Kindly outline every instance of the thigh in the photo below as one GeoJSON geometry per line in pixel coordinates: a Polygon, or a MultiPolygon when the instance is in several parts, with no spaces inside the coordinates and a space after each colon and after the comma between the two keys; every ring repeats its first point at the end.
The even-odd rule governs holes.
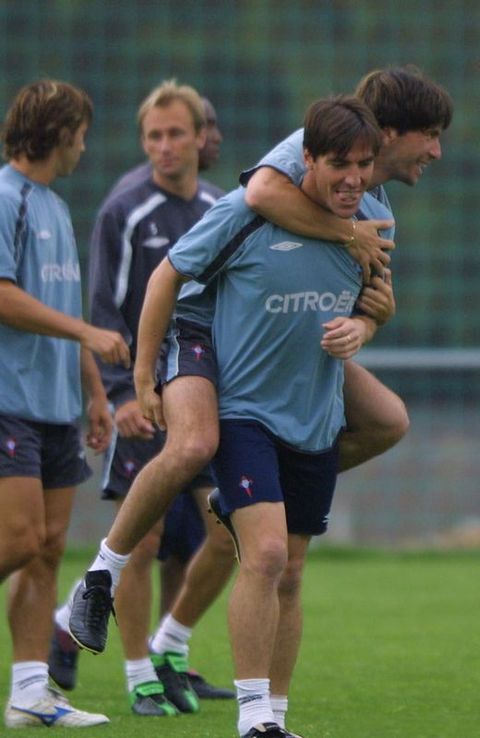
{"type": "Polygon", "coordinates": [[[327,530],[328,522],[336,484],[339,450],[337,441],[332,448],[318,454],[306,454],[284,446],[279,449],[280,479],[284,495],[288,530],[290,534],[305,535],[309,536],[322,534],[327,530]]]}
{"type": "Polygon", "coordinates": [[[46,545],[47,549],[52,549],[52,553],[59,555],[63,552],[67,530],[69,525],[74,499],[75,491],[75,487],[71,486],[70,487],[46,489],[44,493],[45,524],[46,530],[46,545]]]}
{"type": "Polygon", "coordinates": [[[345,361],[344,401],[347,430],[352,431],[362,427],[391,426],[396,420],[399,410],[403,408],[403,403],[397,395],[383,384],[370,372],[355,362],[351,361],[345,361]]]}
{"type": "Polygon", "coordinates": [[[43,531],[45,527],[45,502],[43,490],[40,479],[30,477],[12,477],[0,477],[0,539],[3,545],[8,541],[12,546],[23,537],[26,531],[43,531]]]}
{"type": "Polygon", "coordinates": [[[219,448],[213,462],[214,471],[219,484],[223,513],[230,514],[236,510],[263,502],[284,502],[280,482],[276,443],[269,433],[256,421],[222,420],[220,424],[221,431],[219,448]]]}
{"type": "Polygon", "coordinates": [[[163,410],[167,428],[167,444],[171,443],[173,435],[177,441],[177,436],[186,443],[192,439],[196,438],[210,444],[218,442],[218,411],[216,390],[213,384],[205,377],[195,376],[181,376],[165,385],[162,389],[162,396],[163,410]]]}

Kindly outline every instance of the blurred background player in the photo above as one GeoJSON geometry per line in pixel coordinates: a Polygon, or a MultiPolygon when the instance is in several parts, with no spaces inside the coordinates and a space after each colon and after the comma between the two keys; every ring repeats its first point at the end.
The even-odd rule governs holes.
{"type": "MultiPolygon", "coordinates": [[[[93,232],[90,250],[90,295],[92,319],[95,324],[116,327],[125,337],[135,358],[138,321],[148,278],[168,249],[214,203],[219,189],[198,180],[198,158],[206,140],[204,105],[193,88],[167,81],[154,90],[140,106],[138,119],[142,144],[149,161],[121,179],[102,205],[93,232]]],[[[155,639],[155,669],[148,654],[147,639],[150,620],[151,584],[151,564],[158,551],[162,525],[157,525],[136,548],[117,593],[116,607],[121,637],[126,658],[125,669],[132,710],[137,714],[159,716],[198,711],[198,698],[188,679],[187,644],[178,645],[177,631],[190,634],[193,621],[178,622],[170,614],[162,626],[162,641],[155,639]]],[[[119,507],[138,471],[163,445],[164,435],[141,415],[135,397],[132,370],[111,369],[102,365],[101,370],[108,397],[114,409],[115,431],[113,442],[104,462],[103,497],[116,500],[119,507]]],[[[195,598],[207,589],[208,605],[223,586],[233,567],[233,550],[228,537],[207,514],[206,499],[214,484],[207,468],[190,484],[189,493],[200,507],[207,535],[196,558],[185,575],[187,589],[192,586],[195,598]]],[[[59,683],[72,688],[74,684],[77,651],[67,632],[69,609],[68,604],[56,611],[56,632],[50,658],[50,673],[59,683]]],[[[214,137],[210,157],[217,154],[220,135],[216,124],[210,127],[214,137]]],[[[176,526],[178,511],[172,510],[170,524],[176,526]]],[[[183,541],[184,548],[200,543],[196,536],[192,542],[183,541]]],[[[194,675],[205,691],[210,686],[194,675]]],[[[231,696],[221,690],[213,696],[231,696]]]]}
{"type": "Polygon", "coordinates": [[[71,220],[66,204],[49,188],[57,177],[66,177],[73,173],[85,148],[84,138],[92,118],[93,106],[85,92],[66,83],[45,79],[20,89],[7,113],[2,130],[4,154],[9,163],[0,170],[0,442],[0,580],[9,575],[8,614],[13,650],[11,693],[5,712],[6,727],[52,726],[86,727],[108,722],[107,716],[75,710],[61,694],[49,687],[47,658],[56,596],[56,582],[76,486],[90,475],[80,440],[81,378],[90,397],[87,442],[98,452],[108,445],[111,434],[111,420],[105,393],[91,350],[97,353],[106,361],[130,363],[129,350],[119,333],[95,328],[82,321],[80,269],[71,220]]]}

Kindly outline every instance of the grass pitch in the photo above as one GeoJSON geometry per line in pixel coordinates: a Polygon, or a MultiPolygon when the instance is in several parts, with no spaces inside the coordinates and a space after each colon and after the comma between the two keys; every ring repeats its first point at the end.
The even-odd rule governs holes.
{"type": "MultiPolygon", "coordinates": [[[[324,549],[312,552],[308,561],[304,589],[305,626],[302,647],[290,694],[289,727],[307,738],[477,738],[480,734],[480,659],[478,553],[394,553],[324,549]]],[[[202,702],[202,711],[194,716],[155,719],[134,717],[129,708],[125,692],[120,644],[116,629],[112,623],[107,651],[102,657],[82,653],[78,687],[71,695],[73,704],[88,710],[105,712],[111,719],[111,725],[82,730],[82,735],[127,738],[236,738],[236,708],[234,702],[202,702]]],[[[197,627],[192,641],[191,664],[217,684],[231,685],[232,671],[225,619],[226,593],[197,627]]],[[[91,558],[91,551],[69,551],[61,570],[60,595],[64,595],[91,558]]],[[[8,695],[10,650],[6,619],[0,619],[0,691],[4,700],[8,695]]],[[[16,738],[32,736],[32,729],[15,730],[16,738]]],[[[71,735],[71,729],[52,728],[56,736],[71,735]]],[[[0,588],[0,598],[4,607],[6,586],[0,588]]]]}

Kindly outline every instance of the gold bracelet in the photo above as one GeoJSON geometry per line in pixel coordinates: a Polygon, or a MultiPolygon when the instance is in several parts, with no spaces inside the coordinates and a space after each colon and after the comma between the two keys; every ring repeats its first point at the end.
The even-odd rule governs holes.
{"type": "Polygon", "coordinates": [[[352,234],[348,240],[345,244],[345,246],[349,246],[354,242],[356,235],[356,220],[353,219],[351,220],[352,224],[352,234]]]}

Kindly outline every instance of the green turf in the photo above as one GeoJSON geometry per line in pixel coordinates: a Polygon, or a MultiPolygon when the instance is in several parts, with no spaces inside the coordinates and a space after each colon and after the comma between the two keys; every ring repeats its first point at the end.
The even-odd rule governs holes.
{"type": "MultiPolygon", "coordinates": [[[[334,551],[327,549],[309,556],[304,589],[305,618],[304,639],[290,695],[289,727],[308,738],[477,738],[480,734],[480,662],[478,553],[399,554],[359,551],[334,551]]],[[[232,702],[203,703],[199,715],[165,719],[138,718],[130,714],[125,694],[118,636],[113,626],[106,655],[100,656],[82,655],[78,688],[74,695],[74,703],[86,709],[105,712],[112,720],[111,725],[82,731],[89,736],[111,735],[120,738],[235,738],[236,708],[232,702]]],[[[192,664],[219,684],[229,685],[232,677],[229,649],[226,636],[225,595],[197,627],[191,650],[192,664]]],[[[90,557],[82,552],[71,552],[63,562],[60,588],[63,594],[90,557]]],[[[10,648],[4,618],[0,624],[0,691],[4,697],[8,690],[10,648]]],[[[14,731],[18,738],[32,734],[32,729],[14,731]]],[[[72,732],[65,729],[54,728],[57,737],[72,732]]],[[[4,605],[5,587],[0,589],[0,598],[4,605]]]]}

